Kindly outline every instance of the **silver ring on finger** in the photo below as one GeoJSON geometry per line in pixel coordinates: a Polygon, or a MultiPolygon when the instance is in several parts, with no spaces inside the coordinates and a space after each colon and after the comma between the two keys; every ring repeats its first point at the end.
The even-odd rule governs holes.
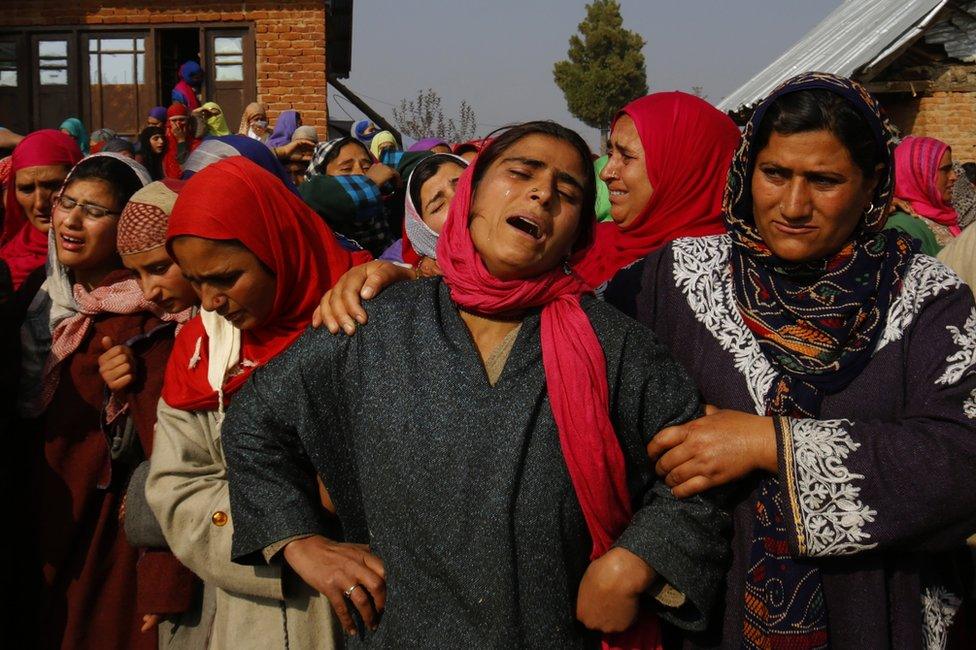
{"type": "Polygon", "coordinates": [[[348,588],[349,589],[344,590],[344,595],[347,597],[351,597],[352,593],[358,588],[362,585],[357,583],[348,588]]]}

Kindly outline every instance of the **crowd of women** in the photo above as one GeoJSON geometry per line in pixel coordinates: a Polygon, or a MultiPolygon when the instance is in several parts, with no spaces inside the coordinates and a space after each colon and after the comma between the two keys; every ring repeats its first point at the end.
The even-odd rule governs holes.
{"type": "Polygon", "coordinates": [[[1,419],[9,445],[3,475],[16,527],[4,537],[12,602],[7,622],[35,648],[605,647],[610,648],[970,648],[976,642],[970,538],[976,530],[976,301],[961,276],[971,272],[973,188],[944,143],[923,136],[898,138],[875,100],[855,81],[816,72],[795,76],[762,101],[743,130],[700,98],[677,92],[654,93],[620,108],[601,160],[574,131],[548,120],[517,124],[466,144],[424,140],[403,152],[393,135],[360,122],[347,137],[321,142],[296,111],[284,111],[270,130],[266,106],[252,103],[232,136],[218,105],[188,101],[199,75],[187,68],[179,102],[153,112],[137,146],[105,134],[91,139],[78,119],[19,138],[0,168],[4,194],[0,265],[1,419]]]}

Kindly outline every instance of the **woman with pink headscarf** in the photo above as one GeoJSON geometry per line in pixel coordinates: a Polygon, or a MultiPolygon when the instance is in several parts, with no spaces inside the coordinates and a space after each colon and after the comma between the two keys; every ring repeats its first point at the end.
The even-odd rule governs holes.
{"type": "Polygon", "coordinates": [[[906,232],[921,243],[923,253],[934,256],[961,232],[956,211],[951,205],[952,188],[957,176],[953,169],[951,147],[936,138],[909,136],[902,140],[895,151],[896,176],[895,199],[896,210],[888,219],[886,227],[906,232]]]}

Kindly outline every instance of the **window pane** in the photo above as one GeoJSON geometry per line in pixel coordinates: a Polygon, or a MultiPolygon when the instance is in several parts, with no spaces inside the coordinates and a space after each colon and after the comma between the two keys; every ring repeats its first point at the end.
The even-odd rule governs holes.
{"type": "Polygon", "coordinates": [[[219,55],[215,57],[215,63],[218,65],[243,64],[243,57],[235,55],[219,55]]]}
{"type": "Polygon", "coordinates": [[[214,46],[215,54],[243,54],[242,42],[244,40],[240,37],[218,37],[214,39],[214,46]]]}
{"type": "Polygon", "coordinates": [[[68,80],[67,69],[43,69],[39,71],[40,75],[40,85],[67,85],[68,80]]]}
{"type": "Polygon", "coordinates": [[[101,52],[128,52],[133,50],[134,41],[131,38],[127,39],[101,39],[101,52]]]}
{"type": "Polygon", "coordinates": [[[136,71],[137,83],[141,85],[145,83],[145,54],[141,53],[137,55],[136,66],[136,71]]]}
{"type": "Polygon", "coordinates": [[[0,45],[0,61],[14,61],[16,58],[16,43],[8,42],[2,42],[0,45]]]}
{"type": "Polygon", "coordinates": [[[215,65],[215,81],[243,81],[243,65],[215,65]]]}
{"type": "Polygon", "coordinates": [[[101,56],[100,68],[101,66],[101,84],[131,84],[135,82],[134,69],[134,54],[103,54],[101,56]]]}
{"type": "Polygon", "coordinates": [[[89,57],[90,79],[90,83],[93,85],[99,84],[100,75],[99,56],[96,54],[90,54],[89,57]]]}
{"type": "Polygon", "coordinates": [[[44,68],[67,68],[67,59],[43,59],[39,61],[39,67],[44,68]]]}
{"type": "Polygon", "coordinates": [[[17,70],[0,70],[0,87],[17,87],[17,70]]]}
{"type": "Polygon", "coordinates": [[[137,39],[136,40],[136,49],[141,52],[145,52],[145,39],[143,38],[139,38],[137,39]]]}
{"type": "Polygon", "coordinates": [[[59,40],[57,41],[38,41],[38,55],[41,57],[67,57],[67,41],[63,40],[59,40]]]}

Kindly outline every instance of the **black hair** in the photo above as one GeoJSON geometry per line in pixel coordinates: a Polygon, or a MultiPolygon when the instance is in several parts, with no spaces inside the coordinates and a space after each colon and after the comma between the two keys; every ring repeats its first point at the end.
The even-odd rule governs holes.
{"type": "Polygon", "coordinates": [[[331,162],[337,158],[341,150],[350,143],[354,143],[360,146],[371,161],[373,157],[368,147],[357,139],[349,136],[343,138],[330,149],[322,161],[320,168],[324,174],[327,167],[331,162]]]}
{"type": "Polygon", "coordinates": [[[165,138],[165,131],[163,127],[159,126],[147,126],[139,133],[139,155],[143,164],[146,168],[153,180],[161,180],[164,175],[162,163],[168,144],[165,138]],[[154,135],[164,136],[162,153],[157,154],[152,150],[151,139],[154,135]]]}
{"type": "Polygon", "coordinates": [[[420,204],[420,197],[422,186],[429,180],[438,173],[441,167],[446,164],[453,164],[462,168],[462,170],[468,166],[465,162],[449,154],[435,154],[426,158],[417,164],[409,179],[409,192],[412,203],[418,210],[418,212],[422,212],[422,208],[420,204]]]}
{"type": "Polygon", "coordinates": [[[117,206],[117,210],[121,211],[134,193],[143,187],[142,181],[131,167],[127,164],[110,156],[92,156],[78,163],[70,174],[70,178],[65,186],[65,190],[77,181],[86,180],[100,180],[109,185],[114,196],[117,206]]]}
{"type": "Polygon", "coordinates": [[[553,121],[547,120],[527,122],[506,127],[487,136],[488,143],[475,160],[475,167],[472,178],[472,191],[476,190],[486,171],[501,154],[518,141],[527,136],[535,134],[548,136],[568,143],[578,152],[582,164],[584,176],[580,223],[574,250],[578,250],[589,243],[593,232],[595,221],[596,178],[590,148],[578,133],[553,121]]]}
{"type": "Polygon", "coordinates": [[[883,153],[884,145],[878,142],[872,129],[865,116],[841,96],[825,89],[809,89],[786,94],[776,99],[768,108],[757,130],[755,140],[754,155],[766,148],[773,131],[783,136],[825,130],[834,135],[847,149],[853,162],[862,172],[866,178],[874,178],[878,163],[886,163],[887,156],[883,153]]]}
{"type": "Polygon", "coordinates": [[[453,153],[459,156],[465,153],[472,152],[478,153],[480,149],[480,145],[474,142],[466,142],[456,146],[453,153]]]}

